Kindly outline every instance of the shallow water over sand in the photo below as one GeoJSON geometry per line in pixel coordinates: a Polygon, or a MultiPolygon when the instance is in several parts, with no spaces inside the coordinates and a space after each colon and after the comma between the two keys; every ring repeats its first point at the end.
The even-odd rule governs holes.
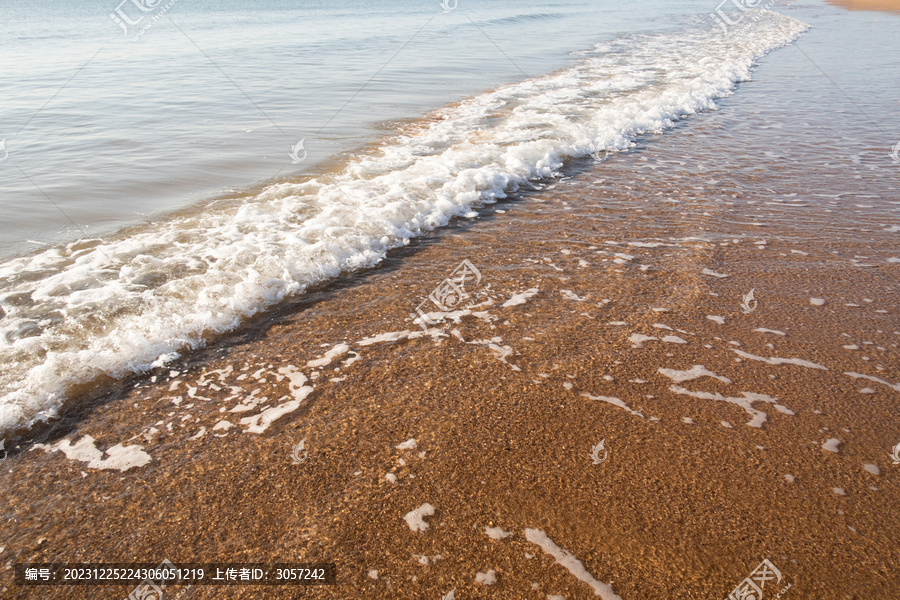
{"type": "MultiPolygon", "coordinates": [[[[478,208],[538,180],[555,177],[571,160],[627,149],[644,136],[678,126],[678,121],[718,107],[716,102],[731,95],[738,82],[748,80],[762,58],[798,37],[808,28],[800,20],[767,11],[758,11],[725,34],[689,18],[662,32],[620,35],[580,51],[567,68],[480,94],[434,112],[359,153],[348,155],[317,176],[270,185],[255,193],[223,200],[198,211],[187,210],[159,222],[138,225],[102,239],[86,239],[1,265],[3,314],[0,352],[10,367],[1,376],[0,427],[8,430],[51,418],[78,387],[163,365],[244,324],[249,318],[340,274],[377,265],[390,250],[457,217],[475,217],[478,208]]],[[[810,72],[811,65],[802,65],[798,73],[810,72]]]]}

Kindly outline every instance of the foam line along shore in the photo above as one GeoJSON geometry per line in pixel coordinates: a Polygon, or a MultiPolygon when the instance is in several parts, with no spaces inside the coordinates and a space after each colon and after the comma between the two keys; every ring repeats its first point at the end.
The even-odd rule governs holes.
{"type": "Polygon", "coordinates": [[[723,36],[717,32],[691,28],[662,34],[630,35],[589,49],[575,65],[550,75],[505,86],[436,112],[326,177],[269,186],[235,206],[168,220],[109,238],[81,240],[0,265],[4,299],[0,355],[9,366],[0,377],[0,429],[10,431],[55,417],[73,387],[158,367],[202,345],[213,336],[236,329],[249,318],[342,273],[377,266],[388,251],[457,217],[475,216],[478,208],[533,182],[554,177],[568,161],[595,153],[628,149],[643,134],[664,131],[684,117],[716,107],[716,99],[730,95],[763,55],[796,39],[808,27],[798,20],[762,10],[756,20],[723,36]]]}

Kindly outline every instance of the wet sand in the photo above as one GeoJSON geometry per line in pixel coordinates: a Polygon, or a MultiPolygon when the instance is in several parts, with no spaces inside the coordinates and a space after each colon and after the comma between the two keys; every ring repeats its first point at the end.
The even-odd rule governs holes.
{"type": "MultiPolygon", "coordinates": [[[[624,599],[723,598],[766,557],[780,569],[791,598],[897,598],[898,476],[887,452],[897,442],[898,332],[895,233],[859,217],[865,236],[832,239],[828,231],[849,220],[799,199],[761,208],[752,197],[731,204],[675,183],[659,197],[643,178],[640,161],[625,156],[575,169],[564,179],[484,211],[495,215],[459,224],[392,256],[384,268],[331,285],[187,363],[173,366],[119,394],[111,395],[55,433],[75,442],[90,434],[98,447],[141,444],[152,463],[123,472],[97,469],[38,447],[7,458],[3,472],[3,563],[49,561],[336,562],[339,585],[311,590],[253,587],[227,589],[232,598],[439,598],[456,588],[456,597],[594,598],[591,588],[526,539],[525,529],[539,529],[624,599]],[[407,316],[450,270],[467,257],[483,277],[464,304],[480,304],[425,334],[407,316]],[[228,412],[249,396],[283,405],[301,388],[284,376],[289,364],[315,380],[301,406],[256,435],[239,419],[261,411],[228,412]],[[413,532],[403,517],[426,502],[436,509],[425,532],[413,532]],[[339,342],[350,348],[326,366],[307,367],[339,342]],[[786,213],[802,214],[808,231],[799,245],[786,213]],[[290,449],[304,439],[309,458],[294,465],[290,449]],[[596,465],[588,454],[604,439],[607,459],[596,465]],[[693,378],[660,370],[690,371],[697,364],[712,374],[693,378]],[[525,290],[537,291],[520,305],[502,306],[525,290]],[[488,588],[475,580],[491,569],[498,580],[488,588]],[[512,535],[495,541],[484,528],[499,527],[512,535]],[[398,332],[396,341],[364,342],[386,332],[398,332]],[[758,393],[750,411],[732,402],[758,393]],[[749,426],[755,410],[767,415],[760,428],[749,426]],[[840,441],[836,453],[822,447],[831,437],[840,441]],[[416,449],[396,448],[413,437],[416,449]],[[743,300],[752,287],[757,304],[743,300]],[[847,371],[883,380],[852,378],[847,371]],[[234,427],[215,430],[224,419],[234,427]]],[[[11,588],[6,570],[4,598],[87,598],[98,592],[82,587],[11,588]]],[[[227,590],[195,586],[178,597],[219,598],[227,590]]],[[[106,587],[102,597],[125,597],[127,589],[106,587]]]]}
{"type": "MultiPolygon", "coordinates": [[[[131,378],[69,413],[49,431],[11,443],[0,474],[0,598],[125,598],[130,587],[20,587],[11,582],[14,562],[335,562],[339,584],[315,589],[199,586],[175,588],[169,598],[442,598],[455,589],[455,598],[594,598],[601,581],[623,599],[724,598],[767,557],[782,575],[766,599],[790,584],[783,598],[894,600],[899,596],[900,469],[888,455],[900,438],[896,407],[900,388],[896,169],[881,147],[859,149],[813,130],[794,104],[759,96],[766,81],[743,88],[741,100],[601,162],[585,160],[536,190],[526,190],[390,255],[381,269],[348,276],[306,295],[191,357],[142,378],[131,378]],[[408,315],[466,258],[482,276],[451,314],[425,332],[408,315]],[[579,579],[537,544],[540,531],[579,562],[590,577],[579,579]],[[413,531],[404,516],[428,503],[434,508],[425,531],[413,531]],[[302,440],[309,455],[297,465],[291,451],[302,440]]],[[[865,138],[867,120],[850,112],[842,122],[865,138]]]]}

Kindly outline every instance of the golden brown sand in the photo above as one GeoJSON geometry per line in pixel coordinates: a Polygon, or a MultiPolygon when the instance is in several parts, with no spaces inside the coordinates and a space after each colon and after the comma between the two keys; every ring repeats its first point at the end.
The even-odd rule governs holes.
{"type": "Polygon", "coordinates": [[[896,168],[884,151],[860,164],[840,158],[828,144],[803,142],[807,121],[778,114],[786,105],[748,97],[746,106],[785,126],[770,130],[722,111],[602,164],[584,163],[547,188],[522,194],[390,255],[380,269],[342,278],[260,319],[196,355],[76,405],[48,433],[5,446],[13,452],[0,465],[0,598],[58,599],[125,598],[131,587],[20,587],[12,584],[12,564],[38,561],[335,562],[339,584],[316,589],[199,586],[176,588],[169,597],[189,600],[231,598],[440,599],[455,589],[455,598],[596,599],[592,589],[526,537],[526,530],[540,530],[624,600],[723,599],[766,557],[782,572],[781,587],[766,588],[766,600],[790,584],[782,600],[897,600],[900,596],[900,469],[888,455],[899,441],[900,333],[896,219],[896,168]],[[459,307],[478,305],[423,334],[408,314],[465,258],[473,262],[483,277],[459,307]],[[98,469],[55,450],[59,443],[95,438],[97,449],[139,445],[152,462],[124,471],[98,469]],[[306,394],[301,404],[258,433],[249,432],[254,416],[306,394]],[[429,502],[435,509],[424,532],[411,531],[403,516],[429,502]],[[290,452],[303,439],[309,457],[295,465],[290,452]],[[348,349],[327,364],[323,356],[342,342],[348,349]],[[493,540],[484,529],[497,527],[512,535],[493,540]],[[497,582],[487,587],[476,578],[493,570],[497,582]],[[396,448],[413,437],[416,449],[396,448]]]}
{"type": "Polygon", "coordinates": [[[899,329],[893,268],[878,257],[894,251],[893,238],[873,222],[867,237],[846,235],[836,244],[837,215],[813,208],[802,210],[805,225],[788,226],[796,208],[717,202],[689,186],[650,186],[633,161],[622,159],[591,168],[548,189],[502,205],[495,217],[460,224],[391,257],[383,268],[329,285],[189,361],[158,372],[159,381],[133,380],[70,421],[45,443],[91,435],[99,447],[139,444],[153,457],[150,465],[123,472],[98,470],[39,448],[12,455],[2,465],[3,598],[125,598],[129,587],[24,588],[11,585],[11,563],[40,561],[243,562],[332,561],[338,565],[338,585],[313,589],[197,586],[173,590],[181,598],[441,598],[455,588],[455,598],[594,598],[593,590],[526,538],[525,529],[539,529],[624,600],[723,599],[766,557],[780,569],[786,598],[893,600],[900,596],[898,565],[900,470],[887,457],[900,432],[896,416],[899,329]],[[406,315],[464,257],[481,269],[477,309],[431,335],[360,346],[359,341],[385,332],[422,331],[406,315]],[[275,406],[293,393],[278,370],[288,365],[320,374],[304,403],[260,434],[248,433],[232,408],[251,395],[275,406]],[[747,426],[753,415],[724,398],[743,398],[742,391],[771,396],[787,413],[762,400],[752,405],[768,417],[760,429],[747,426]],[[304,367],[341,341],[361,358],[346,366],[349,352],[323,368],[304,367]],[[427,502],[436,508],[426,531],[413,532],[402,517],[427,502]],[[732,384],[710,376],[678,382],[658,369],[687,370],[698,364],[732,384]],[[534,288],[538,291],[522,305],[502,306],[513,294],[534,288]],[[290,449],[305,439],[308,459],[294,465],[290,449]],[[608,454],[600,465],[588,456],[601,439],[608,454]],[[826,368],[777,363],[772,357],[798,358],[826,368]],[[740,304],[753,287],[757,307],[746,315],[740,304]],[[491,569],[498,581],[486,587],[475,578],[491,569]],[[857,268],[849,257],[868,256],[873,267],[857,268]],[[484,531],[496,526],[512,535],[496,540],[484,531]],[[822,447],[830,437],[840,440],[837,454],[822,447]],[[775,222],[755,237],[753,221],[775,222]],[[844,372],[866,373],[885,382],[852,378],[844,372]],[[603,400],[615,396],[640,415],[603,400]],[[878,466],[879,476],[863,470],[864,463],[878,466]],[[416,449],[395,447],[414,437],[416,449]],[[635,344],[634,333],[656,338],[635,344]],[[235,427],[213,430],[223,419],[235,427]]]}

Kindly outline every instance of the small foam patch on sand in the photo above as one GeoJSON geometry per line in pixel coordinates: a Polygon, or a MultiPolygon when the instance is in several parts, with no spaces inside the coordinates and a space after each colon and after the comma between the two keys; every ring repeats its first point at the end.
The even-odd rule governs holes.
{"type": "Polygon", "coordinates": [[[602,401],[623,409],[632,414],[644,418],[643,414],[630,408],[625,402],[618,398],[605,396],[596,396],[586,393],[582,393],[582,396],[586,397],[592,400],[597,400],[602,401]]]}
{"type": "Polygon", "coordinates": [[[729,275],[716,272],[711,270],[707,268],[704,268],[701,272],[702,274],[713,277],[720,278],[725,278],[729,277],[729,275]]]}
{"type": "Polygon", "coordinates": [[[118,444],[104,451],[108,458],[103,458],[104,452],[98,449],[95,444],[95,439],[91,436],[87,435],[74,444],[68,440],[63,440],[54,446],[48,447],[52,451],[57,450],[63,452],[67,459],[87,463],[87,468],[102,470],[118,470],[123,472],[132,468],[144,466],[152,460],[151,456],[144,451],[142,447],[137,445],[125,446],[118,444]]]}
{"type": "Polygon", "coordinates": [[[356,345],[363,346],[368,346],[381,343],[389,343],[394,342],[408,338],[412,332],[408,330],[403,331],[393,332],[387,332],[358,341],[356,345]]]}
{"type": "Polygon", "coordinates": [[[496,572],[492,569],[484,573],[480,572],[476,573],[475,582],[485,586],[489,586],[495,584],[497,580],[496,572]]]}
{"type": "Polygon", "coordinates": [[[516,355],[516,353],[512,347],[508,345],[501,346],[499,343],[503,339],[496,337],[489,340],[473,340],[465,343],[486,346],[491,352],[495,359],[508,365],[513,371],[521,371],[521,368],[509,362],[507,359],[516,355]]]}
{"type": "Polygon", "coordinates": [[[528,541],[539,546],[543,551],[553,557],[556,562],[568,570],[572,575],[592,588],[595,596],[599,596],[603,600],[623,600],[613,590],[611,586],[595,579],[585,568],[582,562],[569,552],[556,545],[543,531],[536,529],[525,529],[525,536],[528,541]]]}
{"type": "Polygon", "coordinates": [[[676,394],[686,395],[700,399],[710,400],[734,404],[741,407],[751,416],[751,420],[746,425],[760,429],[767,419],[767,414],[751,406],[755,402],[764,402],[774,404],[775,408],[784,414],[793,415],[794,413],[787,408],[777,403],[778,399],[767,395],[743,391],[741,393],[743,397],[726,397],[721,394],[699,391],[691,391],[679,386],[672,385],[669,389],[676,394]]]}
{"type": "Polygon", "coordinates": [[[900,391],[900,384],[892,384],[882,379],[872,376],[858,373],[854,372],[845,372],[844,374],[851,377],[855,379],[866,379],[878,383],[882,384],[896,391],[900,391]]]}
{"type": "Polygon", "coordinates": [[[484,530],[486,535],[492,539],[497,540],[501,540],[508,537],[514,535],[513,532],[509,532],[505,531],[500,527],[492,527],[486,526],[484,530]]]}
{"type": "Polygon", "coordinates": [[[588,294],[582,297],[577,295],[576,293],[571,290],[565,289],[561,289],[560,292],[564,298],[575,301],[582,302],[588,300],[588,294]]]}
{"type": "Polygon", "coordinates": [[[500,306],[503,308],[525,304],[530,298],[536,295],[540,291],[536,288],[530,288],[530,289],[514,294],[505,302],[500,306]]]}
{"type": "Polygon", "coordinates": [[[830,438],[821,445],[823,449],[834,453],[838,453],[839,451],[840,440],[834,438],[830,438]]]}
{"type": "Polygon", "coordinates": [[[677,383],[688,381],[704,377],[711,377],[728,384],[733,383],[727,377],[721,376],[709,370],[702,365],[694,365],[691,369],[685,370],[680,370],[661,368],[657,369],[659,373],[671,379],[677,383]]]}
{"type": "MultiPolygon", "coordinates": [[[[309,361],[306,366],[309,368],[317,368],[330,365],[333,360],[342,356],[349,351],[349,345],[341,343],[343,344],[338,344],[328,351],[319,359],[309,361]]],[[[280,368],[278,372],[282,372],[280,368]]]]}
{"type": "Polygon", "coordinates": [[[825,367],[815,363],[798,358],[764,357],[755,355],[736,349],[730,349],[740,356],[747,359],[759,361],[772,365],[778,365],[789,364],[809,368],[823,370],[829,370],[825,367]]]}
{"type": "Polygon", "coordinates": [[[647,341],[658,340],[658,337],[649,336],[642,334],[636,333],[631,335],[628,339],[632,344],[632,348],[641,348],[643,343],[647,341]]]}
{"type": "Polygon", "coordinates": [[[406,514],[403,518],[412,531],[424,532],[429,528],[429,524],[423,519],[427,516],[431,516],[435,514],[435,509],[431,504],[427,502],[406,514]]]}
{"type": "Polygon", "coordinates": [[[302,401],[307,395],[313,391],[312,387],[304,385],[309,379],[295,367],[292,364],[287,366],[279,368],[278,373],[288,378],[289,388],[295,400],[302,401]]]}

